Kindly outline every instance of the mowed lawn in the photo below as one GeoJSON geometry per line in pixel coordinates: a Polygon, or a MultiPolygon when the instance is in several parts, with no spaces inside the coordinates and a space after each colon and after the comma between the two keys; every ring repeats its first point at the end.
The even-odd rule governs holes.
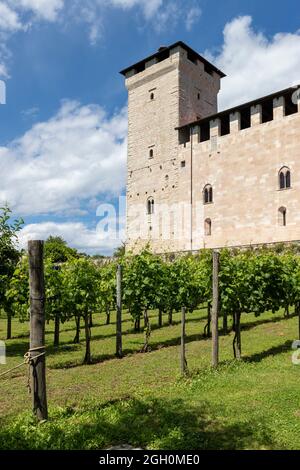
{"type": "MultiPolygon", "coordinates": [[[[123,323],[123,339],[124,359],[115,359],[115,318],[112,313],[111,325],[105,325],[105,315],[95,314],[91,348],[94,364],[87,366],[81,365],[84,354],[84,334],[82,330],[80,345],[73,344],[76,322],[69,322],[62,326],[61,345],[57,350],[52,346],[54,329],[53,324],[47,325],[47,379],[50,420],[37,426],[31,418],[31,399],[26,389],[28,370],[25,366],[15,371],[6,379],[0,378],[0,448],[37,449],[100,449],[123,443],[150,449],[300,449],[300,365],[293,365],[291,344],[297,338],[298,321],[296,317],[285,319],[282,312],[275,314],[267,313],[258,318],[251,315],[242,315],[242,340],[243,362],[233,360],[232,345],[233,333],[220,337],[220,367],[216,370],[210,369],[211,341],[202,337],[205,324],[205,309],[187,315],[187,356],[189,376],[182,380],[179,373],[180,335],[180,314],[174,314],[174,326],[168,326],[166,316],[164,327],[157,329],[157,312],[152,312],[151,352],[144,354],[138,353],[143,343],[143,333],[135,334],[130,316],[125,313],[123,323]]],[[[13,339],[7,342],[7,365],[0,366],[0,372],[19,364],[28,348],[28,325],[13,321],[13,339]]],[[[0,340],[5,338],[6,322],[3,318],[0,322],[0,340]]]]}

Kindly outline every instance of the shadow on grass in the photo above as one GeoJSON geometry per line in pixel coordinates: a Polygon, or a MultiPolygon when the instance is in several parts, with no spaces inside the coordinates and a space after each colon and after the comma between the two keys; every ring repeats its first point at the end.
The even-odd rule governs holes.
{"type": "MultiPolygon", "coordinates": [[[[149,343],[149,351],[145,353],[140,352],[144,342],[136,341],[130,341],[138,346],[135,348],[131,348],[123,349],[123,359],[131,355],[140,354],[150,354],[155,351],[166,348],[174,346],[179,346],[181,341],[179,337],[175,337],[168,340],[149,343]]],[[[77,367],[84,365],[86,365],[76,359],[75,361],[66,361],[57,363],[50,366],[51,369],[65,369],[77,367]]],[[[107,354],[92,354],[92,359],[91,363],[92,365],[104,362],[111,360],[116,359],[115,353],[107,354]]],[[[205,340],[209,340],[209,339],[200,334],[195,334],[186,337],[186,344],[191,342],[198,341],[201,339],[205,340]]]]}
{"type": "MultiPolygon", "coordinates": [[[[290,350],[292,342],[289,340],[282,344],[251,356],[245,356],[244,360],[248,362],[259,362],[265,358],[271,356],[290,350]]],[[[181,340],[179,335],[168,340],[154,342],[150,342],[148,353],[142,353],[145,354],[150,354],[158,350],[171,347],[180,346],[181,340]]],[[[72,361],[66,361],[55,364],[50,367],[53,369],[65,369],[77,367],[84,365],[82,362],[78,360],[72,361]]],[[[116,359],[116,355],[114,353],[110,354],[96,354],[92,355],[92,365],[116,359]]],[[[140,351],[142,345],[140,341],[130,341],[138,346],[134,348],[123,349],[123,358],[136,354],[142,354],[140,351]]],[[[193,334],[186,337],[186,344],[197,341],[211,341],[211,338],[205,337],[204,334],[193,334]]]]}
{"type": "MultiPolygon", "coordinates": [[[[280,314],[273,314],[275,315],[271,318],[265,319],[261,318],[254,321],[242,323],[241,327],[243,331],[246,331],[261,325],[263,324],[276,323],[290,320],[291,319],[298,316],[297,314],[292,314],[291,313],[289,317],[284,317],[283,314],[279,315],[280,314]]],[[[244,315],[247,316],[247,314],[244,315]]]]}
{"type": "Polygon", "coordinates": [[[26,416],[16,419],[9,425],[2,427],[0,431],[0,449],[28,450],[45,449],[66,449],[71,450],[98,449],[104,449],[113,445],[128,444],[137,447],[167,450],[202,450],[223,449],[231,450],[255,448],[270,448],[274,447],[271,434],[261,417],[258,424],[253,418],[248,422],[235,417],[232,422],[227,424],[216,416],[216,411],[204,402],[194,405],[181,399],[142,400],[127,398],[106,403],[105,405],[92,405],[78,409],[68,408],[54,410],[50,415],[50,420],[42,425],[35,426],[31,417],[26,416]]]}
{"type": "Polygon", "coordinates": [[[250,356],[245,356],[244,359],[245,362],[259,362],[268,357],[273,356],[284,353],[285,352],[291,351],[292,341],[287,340],[289,341],[286,341],[282,344],[270,348],[261,352],[254,354],[250,356]]]}
{"type": "MultiPolygon", "coordinates": [[[[7,357],[14,357],[19,356],[23,357],[28,350],[29,346],[29,340],[25,341],[20,341],[9,344],[7,344],[6,353],[7,357]]],[[[54,347],[53,345],[47,345],[46,352],[47,355],[57,355],[82,349],[80,344],[76,344],[70,343],[72,344],[64,344],[58,347],[54,347]]]]}
{"type": "MultiPolygon", "coordinates": [[[[63,342],[58,348],[51,345],[46,346],[48,355],[58,356],[67,352],[79,351],[84,345],[84,338],[83,335],[79,344],[74,344],[71,338],[68,342],[63,342]]],[[[272,318],[265,319],[261,318],[255,321],[242,324],[242,332],[247,331],[263,324],[286,321],[296,316],[291,314],[289,318],[274,314],[272,318]]],[[[270,352],[266,351],[254,355],[250,357],[246,357],[245,360],[253,362],[257,362],[268,356],[280,353],[290,349],[291,342],[287,341],[284,345],[275,348],[271,348],[270,352]]],[[[153,342],[150,341],[150,352],[180,345],[180,334],[167,340],[161,340],[153,342]]],[[[28,350],[28,341],[15,341],[7,346],[7,356],[10,357],[18,355],[22,356],[28,350]]],[[[81,361],[77,359],[73,360],[65,360],[56,364],[51,365],[50,368],[55,369],[64,369],[77,367],[83,365],[81,361]]],[[[135,354],[139,354],[142,346],[142,341],[132,339],[130,343],[138,345],[137,347],[124,349],[123,353],[123,357],[135,354]]],[[[92,364],[95,364],[115,359],[116,357],[113,352],[108,354],[100,354],[92,356],[92,364]]],[[[186,344],[197,341],[207,341],[211,340],[199,332],[186,336],[186,344]]],[[[115,333],[108,334],[97,334],[92,336],[93,341],[115,338],[115,333]]],[[[141,340],[143,337],[143,332],[139,333],[134,332],[132,328],[122,332],[122,336],[131,335],[140,335],[141,340]]],[[[201,325],[201,320],[192,318],[188,318],[186,323],[198,321],[201,325]]],[[[160,329],[157,325],[152,325],[152,331],[160,329]]],[[[177,320],[172,326],[176,326],[181,323],[177,320]]],[[[220,329],[220,336],[224,335],[220,329]]],[[[168,328],[168,325],[164,325],[163,328],[168,328]]]]}

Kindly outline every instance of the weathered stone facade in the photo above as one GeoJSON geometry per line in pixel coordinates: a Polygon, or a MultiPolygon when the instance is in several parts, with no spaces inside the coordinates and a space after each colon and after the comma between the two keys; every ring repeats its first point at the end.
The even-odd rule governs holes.
{"type": "Polygon", "coordinates": [[[129,96],[128,101],[129,122],[128,139],[127,210],[127,249],[137,250],[149,243],[155,252],[195,250],[205,247],[234,246],[285,241],[300,240],[300,142],[297,136],[300,127],[299,100],[295,89],[291,88],[217,114],[217,100],[222,72],[202,58],[183,43],[177,43],[169,48],[164,48],[149,58],[123,71],[129,96]],[[287,189],[280,189],[279,172],[285,166],[291,173],[291,183],[287,189]],[[204,187],[212,187],[212,202],[204,200],[204,187]]]}

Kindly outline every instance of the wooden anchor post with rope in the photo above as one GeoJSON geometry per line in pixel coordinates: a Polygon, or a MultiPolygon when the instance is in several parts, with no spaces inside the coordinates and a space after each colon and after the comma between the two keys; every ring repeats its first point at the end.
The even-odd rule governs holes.
{"type": "Polygon", "coordinates": [[[48,420],[48,415],[46,391],[46,371],[45,348],[45,297],[44,274],[43,251],[44,245],[42,241],[28,241],[29,268],[30,298],[30,348],[29,352],[30,358],[29,360],[31,389],[33,402],[33,411],[39,421],[48,420]]]}

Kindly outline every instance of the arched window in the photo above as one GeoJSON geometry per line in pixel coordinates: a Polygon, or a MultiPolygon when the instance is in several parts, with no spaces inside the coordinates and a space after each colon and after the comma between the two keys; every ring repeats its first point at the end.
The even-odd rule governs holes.
{"type": "Polygon", "coordinates": [[[291,188],[291,173],[289,168],[287,167],[282,167],[279,172],[279,188],[282,189],[286,189],[291,188]]]}
{"type": "Polygon", "coordinates": [[[285,207],[280,207],[278,211],[278,222],[280,226],[286,226],[287,224],[287,219],[286,217],[287,211],[285,207]]]}
{"type": "Polygon", "coordinates": [[[154,157],[154,151],[155,150],[151,149],[149,151],[149,157],[150,159],[154,157]]]}
{"type": "Polygon", "coordinates": [[[205,232],[205,236],[211,236],[211,226],[212,228],[211,218],[210,220],[209,218],[205,220],[204,226],[205,232]]]}
{"type": "Polygon", "coordinates": [[[148,197],[147,204],[147,214],[150,215],[154,213],[154,200],[151,196],[149,199],[148,197]]]}
{"type": "Polygon", "coordinates": [[[212,186],[208,184],[208,185],[205,186],[203,192],[203,200],[204,204],[212,203],[213,201],[213,190],[212,186]]]}

